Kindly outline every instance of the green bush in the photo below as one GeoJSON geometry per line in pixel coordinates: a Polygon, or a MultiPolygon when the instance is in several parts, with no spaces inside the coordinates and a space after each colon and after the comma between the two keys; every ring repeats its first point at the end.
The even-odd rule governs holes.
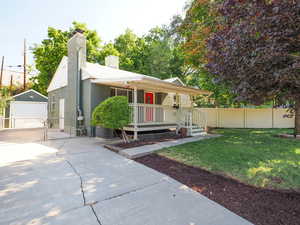
{"type": "Polygon", "coordinates": [[[105,128],[116,129],[121,129],[122,131],[122,128],[130,123],[130,110],[127,97],[121,96],[114,96],[116,97],[111,97],[100,103],[94,110],[92,114],[92,124],[95,126],[100,126],[105,128]]]}

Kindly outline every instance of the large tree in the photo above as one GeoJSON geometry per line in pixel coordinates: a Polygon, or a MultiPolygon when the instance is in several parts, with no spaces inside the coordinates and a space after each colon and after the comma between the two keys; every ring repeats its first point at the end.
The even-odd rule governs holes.
{"type": "Polygon", "coordinates": [[[190,66],[185,64],[184,55],[182,44],[176,40],[178,33],[171,33],[172,25],[168,26],[155,27],[146,34],[142,36],[138,36],[132,31],[128,29],[122,34],[117,37],[114,41],[101,45],[101,41],[96,31],[89,30],[85,24],[74,22],[72,27],[68,30],[64,31],[50,27],[48,29],[48,37],[40,44],[33,47],[33,51],[36,67],[39,72],[38,76],[34,79],[34,88],[45,95],[48,86],[63,56],[67,54],[67,41],[72,35],[75,29],[80,29],[84,31],[84,34],[87,38],[87,61],[103,64],[105,57],[109,55],[116,55],[120,57],[120,69],[144,74],[164,79],[177,76],[184,80],[191,72],[190,66]]]}
{"type": "Polygon", "coordinates": [[[48,37],[41,42],[41,44],[36,45],[32,48],[35,61],[35,66],[39,72],[38,76],[34,78],[34,84],[33,88],[42,93],[47,95],[46,91],[49,84],[63,56],[67,56],[67,43],[69,39],[72,35],[75,30],[78,29],[82,30],[87,39],[87,57],[88,61],[92,62],[96,62],[99,58],[99,51],[101,40],[96,31],[87,29],[86,24],[75,22],[73,22],[73,26],[68,30],[64,31],[50,27],[48,29],[48,37]]]}
{"type": "Polygon", "coordinates": [[[174,38],[170,32],[168,26],[160,26],[152,29],[146,34],[140,37],[135,34],[131,30],[127,29],[124,34],[122,34],[115,39],[113,43],[114,48],[119,52],[120,58],[120,68],[126,70],[144,74],[164,79],[176,76],[183,78],[184,76],[184,58],[181,46],[175,42],[174,38]]]}
{"type": "Polygon", "coordinates": [[[137,57],[139,54],[139,50],[140,46],[138,46],[139,42],[139,38],[138,37],[132,30],[128,29],[126,29],[124,33],[124,34],[119,35],[114,41],[113,45],[116,50],[120,53],[120,68],[129,71],[136,72],[137,68],[136,63],[139,58],[137,57]]]}
{"type": "Polygon", "coordinates": [[[226,85],[215,82],[215,77],[204,67],[207,63],[207,46],[206,48],[207,41],[211,34],[216,31],[220,23],[218,15],[217,4],[225,0],[217,0],[213,1],[209,0],[193,0],[186,5],[186,14],[183,20],[178,16],[173,18],[172,25],[175,32],[179,33],[183,41],[181,41],[184,52],[185,65],[190,68],[186,78],[187,83],[194,86],[198,86],[202,89],[208,90],[212,92],[211,98],[213,101],[207,103],[207,98],[204,98],[205,101],[199,101],[200,105],[205,105],[210,104],[213,106],[221,107],[232,106],[237,106],[234,96],[230,90],[226,85]]]}
{"type": "Polygon", "coordinates": [[[220,18],[222,25],[218,29],[211,37],[208,42],[208,60],[207,69],[219,79],[217,80],[230,86],[237,96],[237,100],[250,102],[254,104],[258,105],[271,100],[275,100],[279,103],[292,103],[296,114],[295,125],[295,132],[300,135],[300,6],[299,1],[293,0],[255,0],[251,1],[231,0],[227,0],[219,7],[220,18]]]}

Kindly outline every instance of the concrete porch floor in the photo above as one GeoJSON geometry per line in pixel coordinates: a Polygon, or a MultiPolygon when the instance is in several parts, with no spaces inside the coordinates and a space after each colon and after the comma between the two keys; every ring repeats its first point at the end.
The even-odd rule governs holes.
{"type": "Polygon", "coordinates": [[[28,143],[24,144],[6,143],[0,143],[0,225],[13,225],[32,224],[36,225],[47,224],[63,225],[67,224],[78,225],[192,225],[249,225],[252,224],[221,206],[167,176],[103,148],[103,141],[90,138],[73,138],[44,142],[46,143],[28,143]]]}

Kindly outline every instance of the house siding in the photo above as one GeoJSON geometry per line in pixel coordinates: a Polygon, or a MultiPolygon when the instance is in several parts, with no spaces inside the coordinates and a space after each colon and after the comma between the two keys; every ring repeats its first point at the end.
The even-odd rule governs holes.
{"type": "MultiPolygon", "coordinates": [[[[59,128],[59,100],[62,99],[66,99],[67,88],[65,87],[58,89],[52,91],[48,93],[48,115],[49,127],[52,128],[59,128]]],[[[65,129],[66,131],[70,129],[70,127],[66,126],[65,125],[65,129]]],[[[66,113],[65,116],[63,117],[66,117],[66,113]]]]}
{"type": "Polygon", "coordinates": [[[114,130],[110,129],[99,127],[94,128],[90,126],[91,116],[93,111],[99,104],[100,103],[110,97],[111,93],[111,88],[108,86],[100,85],[92,83],[91,86],[91,105],[90,103],[91,110],[88,116],[90,117],[85,119],[87,120],[87,121],[88,135],[90,135],[90,137],[93,133],[94,131],[94,135],[100,137],[109,138],[113,137],[113,131],[114,130]]]}
{"type": "MultiPolygon", "coordinates": [[[[102,128],[100,127],[94,128],[91,124],[92,113],[95,107],[101,102],[110,97],[110,87],[108,86],[99,85],[91,83],[90,80],[84,80],[81,87],[82,89],[81,95],[82,101],[82,105],[81,105],[83,112],[84,120],[84,124],[87,130],[88,136],[96,136],[109,138],[113,136],[113,131],[110,129],[102,128]]],[[[64,88],[57,89],[48,93],[49,100],[48,107],[48,111],[50,126],[52,128],[59,128],[59,99],[64,98],[65,100],[68,93],[67,87],[62,87],[64,88]],[[53,104],[55,105],[53,109],[53,104]]],[[[71,128],[65,121],[72,121],[72,115],[68,114],[65,109],[65,117],[64,115],[65,123],[65,131],[69,132],[71,128]]]]}
{"type": "MultiPolygon", "coordinates": [[[[180,102],[179,103],[180,107],[190,107],[192,106],[192,102],[190,98],[190,96],[181,94],[179,94],[180,98],[180,102]]],[[[173,106],[174,104],[174,96],[177,94],[173,93],[169,93],[165,98],[164,96],[163,102],[162,104],[166,106],[173,106]]]]}

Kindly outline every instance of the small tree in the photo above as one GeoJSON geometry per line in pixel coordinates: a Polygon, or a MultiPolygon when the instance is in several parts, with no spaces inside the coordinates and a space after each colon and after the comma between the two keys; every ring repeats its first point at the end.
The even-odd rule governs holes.
{"type": "Polygon", "coordinates": [[[92,124],[95,126],[101,126],[105,128],[116,129],[120,129],[122,132],[122,137],[124,141],[124,142],[128,142],[128,139],[124,130],[122,128],[130,123],[130,115],[131,115],[127,97],[121,96],[114,96],[116,97],[111,97],[100,103],[94,110],[92,114],[92,124]]]}

